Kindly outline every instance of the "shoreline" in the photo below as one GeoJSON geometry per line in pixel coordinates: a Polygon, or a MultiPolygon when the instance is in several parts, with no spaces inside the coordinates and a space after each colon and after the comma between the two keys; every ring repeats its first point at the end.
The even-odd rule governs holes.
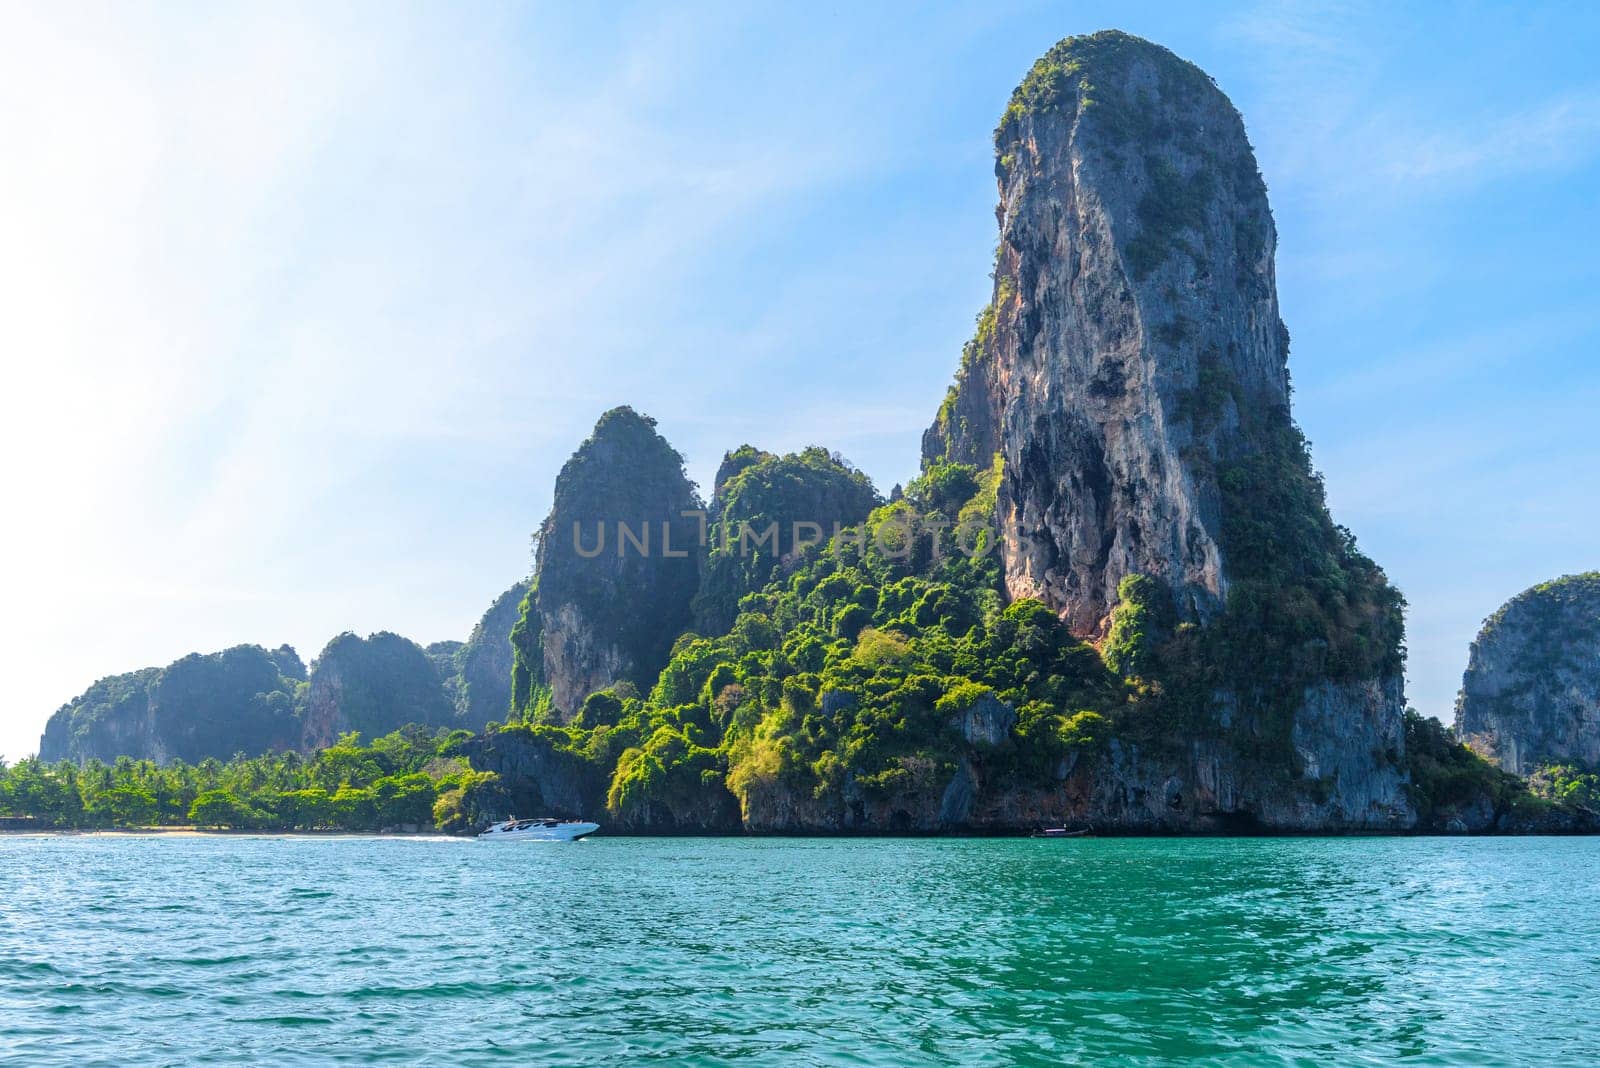
{"type": "Polygon", "coordinates": [[[72,828],[48,828],[26,829],[0,828],[0,836],[11,837],[162,837],[185,838],[220,837],[296,837],[319,838],[455,838],[460,837],[435,830],[401,831],[285,830],[261,830],[180,826],[76,829],[72,828]]]}
{"type": "MultiPolygon", "coordinates": [[[[1244,840],[1265,839],[1390,839],[1587,838],[1600,837],[1598,830],[1441,832],[1372,830],[1304,830],[1248,833],[1145,831],[1129,830],[1099,831],[1068,838],[1045,838],[1032,831],[1009,831],[980,833],[804,832],[758,832],[740,833],[683,831],[667,834],[618,831],[589,835],[584,838],[643,839],[837,840],[917,840],[940,841],[988,840],[1031,840],[1069,842],[1096,839],[1244,840]]],[[[209,838],[246,837],[264,838],[476,840],[476,834],[452,834],[436,830],[347,831],[343,830],[265,830],[170,826],[158,827],[77,829],[65,828],[16,829],[0,827],[0,837],[209,838]]]]}

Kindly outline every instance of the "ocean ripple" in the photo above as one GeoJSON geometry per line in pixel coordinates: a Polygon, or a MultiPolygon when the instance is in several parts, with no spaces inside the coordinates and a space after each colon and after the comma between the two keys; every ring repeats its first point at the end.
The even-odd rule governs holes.
{"type": "Polygon", "coordinates": [[[1600,841],[1575,839],[1083,840],[1066,841],[594,839],[576,846],[499,846],[356,838],[0,837],[0,1061],[24,1065],[621,1063],[628,1062],[893,1065],[995,1063],[1588,1064],[1600,1059],[1600,841]]]}

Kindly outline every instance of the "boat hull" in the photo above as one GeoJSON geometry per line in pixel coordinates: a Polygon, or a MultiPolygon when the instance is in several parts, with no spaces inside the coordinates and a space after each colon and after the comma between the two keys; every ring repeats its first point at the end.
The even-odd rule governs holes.
{"type": "Polygon", "coordinates": [[[506,829],[500,826],[493,827],[477,836],[482,841],[515,842],[569,842],[579,840],[599,830],[599,824],[575,821],[506,829]]]}

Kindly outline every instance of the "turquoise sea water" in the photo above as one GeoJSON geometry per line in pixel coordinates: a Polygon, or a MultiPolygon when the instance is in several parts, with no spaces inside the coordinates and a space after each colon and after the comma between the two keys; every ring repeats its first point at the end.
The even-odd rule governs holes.
{"type": "Polygon", "coordinates": [[[1595,1064],[1600,1050],[1600,840],[853,840],[595,839],[575,845],[412,839],[0,837],[0,1062],[30,1065],[313,1064],[608,1064],[630,1062],[884,1065],[1115,1062],[1595,1064]]]}

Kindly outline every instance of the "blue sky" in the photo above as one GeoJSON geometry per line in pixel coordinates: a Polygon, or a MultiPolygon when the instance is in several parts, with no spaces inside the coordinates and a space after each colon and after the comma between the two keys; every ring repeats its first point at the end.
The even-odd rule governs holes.
{"type": "Polygon", "coordinates": [[[309,660],[335,632],[393,629],[422,641],[463,637],[492,597],[529,569],[529,541],[560,465],[602,410],[626,402],[654,415],[704,485],[724,449],[749,441],[774,450],[819,443],[843,451],[885,488],[916,473],[917,446],[987,295],[995,228],[990,132],[1011,90],[1037,56],[1062,36],[1116,26],[1160,42],[1209,71],[1242,111],[1267,180],[1280,234],[1279,279],[1298,408],[1336,512],[1410,598],[1411,701],[1448,720],[1468,644],[1485,614],[1534,581],[1600,565],[1600,361],[1600,10],[1579,6],[1115,3],[870,7],[394,5],[11,5],[0,11],[0,454],[10,515],[0,539],[8,570],[0,754],[32,752],[47,714],[97,677],[239,642],[294,643],[309,660]]]}

